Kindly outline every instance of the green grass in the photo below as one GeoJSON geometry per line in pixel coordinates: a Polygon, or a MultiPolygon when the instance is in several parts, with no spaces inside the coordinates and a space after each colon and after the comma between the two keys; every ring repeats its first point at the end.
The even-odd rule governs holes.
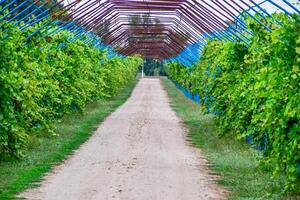
{"type": "Polygon", "coordinates": [[[26,157],[20,160],[0,161],[0,199],[6,200],[13,199],[15,195],[29,187],[34,187],[42,177],[44,173],[49,172],[53,166],[61,162],[76,149],[89,138],[103,120],[118,107],[124,103],[130,95],[137,81],[134,81],[120,91],[118,95],[110,99],[95,102],[88,105],[84,113],[76,113],[64,117],[62,121],[56,124],[58,136],[54,137],[47,137],[31,138],[30,148],[26,153],[26,157]]]}
{"type": "Polygon", "coordinates": [[[283,190],[283,184],[285,177],[282,175],[273,179],[270,166],[263,166],[259,164],[260,153],[252,148],[247,144],[241,141],[237,141],[229,135],[220,137],[220,132],[214,122],[213,116],[209,114],[203,114],[199,105],[186,98],[175,86],[170,80],[163,78],[162,83],[166,90],[171,100],[171,103],[173,108],[181,118],[186,126],[189,130],[189,139],[194,146],[201,148],[205,156],[210,163],[212,170],[216,172],[220,177],[218,183],[226,188],[230,193],[228,197],[230,199],[264,199],[300,199],[300,197],[292,196],[287,197],[283,190]]]}

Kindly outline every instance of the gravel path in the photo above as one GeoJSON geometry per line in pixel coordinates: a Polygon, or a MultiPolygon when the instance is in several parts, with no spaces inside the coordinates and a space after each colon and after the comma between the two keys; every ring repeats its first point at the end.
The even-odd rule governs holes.
{"type": "Polygon", "coordinates": [[[67,160],[62,164],[56,167],[51,173],[46,176],[40,187],[26,191],[19,196],[27,199],[58,200],[187,200],[210,199],[224,199],[224,190],[215,184],[207,169],[207,162],[202,158],[199,151],[189,146],[186,140],[185,130],[180,123],[180,120],[172,110],[166,93],[160,83],[159,79],[144,78],[140,81],[134,90],[132,95],[127,102],[105,120],[91,138],[67,160]]]}

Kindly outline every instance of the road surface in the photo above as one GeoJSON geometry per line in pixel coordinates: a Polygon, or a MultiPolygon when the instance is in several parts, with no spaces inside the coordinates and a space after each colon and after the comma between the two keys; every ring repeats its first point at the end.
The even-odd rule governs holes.
{"type": "Polygon", "coordinates": [[[93,136],[62,164],[54,168],[52,172],[45,176],[40,187],[23,192],[20,196],[26,199],[37,200],[138,200],[211,200],[224,199],[225,194],[224,190],[214,183],[213,178],[209,173],[206,160],[202,158],[201,153],[186,142],[186,131],[179,119],[169,105],[169,100],[158,78],[145,78],[140,80],[129,99],[103,122],[93,136]]]}

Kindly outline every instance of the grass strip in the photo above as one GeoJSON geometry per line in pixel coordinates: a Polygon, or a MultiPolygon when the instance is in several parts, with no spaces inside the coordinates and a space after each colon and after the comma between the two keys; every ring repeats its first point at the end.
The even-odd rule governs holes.
{"type": "Polygon", "coordinates": [[[53,165],[59,164],[61,162],[89,138],[99,125],[109,114],[113,112],[128,99],[137,81],[135,80],[129,84],[119,92],[119,94],[112,98],[95,102],[88,105],[83,113],[75,113],[65,116],[61,121],[56,124],[58,136],[48,137],[43,137],[31,138],[30,147],[26,153],[26,157],[20,160],[12,160],[0,162],[0,199],[6,200],[13,199],[15,195],[24,190],[37,184],[41,179],[44,173],[48,172],[52,169],[53,165]]]}
{"type": "Polygon", "coordinates": [[[284,191],[283,184],[285,178],[282,174],[276,178],[272,177],[271,166],[260,164],[261,153],[254,149],[245,142],[238,141],[229,134],[220,136],[220,131],[216,125],[213,116],[210,114],[204,114],[201,110],[201,106],[186,98],[175,86],[168,78],[162,78],[162,83],[170,98],[171,105],[175,111],[189,130],[189,139],[194,146],[200,148],[211,165],[212,170],[216,172],[220,177],[218,183],[226,188],[230,193],[228,198],[233,200],[248,199],[300,199],[300,197],[294,194],[288,196],[284,191]]]}

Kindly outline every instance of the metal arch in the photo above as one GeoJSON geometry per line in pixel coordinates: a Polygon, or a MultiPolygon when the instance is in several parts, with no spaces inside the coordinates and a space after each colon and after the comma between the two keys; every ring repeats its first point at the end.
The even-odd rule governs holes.
{"type": "MultiPolygon", "coordinates": [[[[194,62],[192,61],[198,57],[190,54],[201,51],[203,47],[206,43],[206,39],[214,39],[234,41],[241,41],[247,44],[252,33],[247,29],[241,17],[248,15],[250,17],[267,30],[272,30],[261,22],[261,18],[272,16],[260,7],[260,5],[252,0],[248,3],[242,0],[200,0],[107,0],[101,1],[97,0],[85,1],[76,0],[68,4],[63,0],[58,0],[53,4],[40,0],[26,0],[20,3],[18,0],[1,0],[0,5],[4,5],[0,12],[1,15],[5,10],[10,10],[0,20],[15,21],[15,26],[23,22],[21,29],[25,29],[52,16],[48,21],[28,36],[28,38],[39,32],[43,32],[45,36],[54,34],[61,29],[68,30],[74,33],[74,40],[88,35],[88,39],[84,39],[87,44],[91,43],[102,48],[105,46],[110,50],[112,46],[119,54],[130,55],[136,53],[140,54],[146,58],[155,58],[163,60],[172,59],[176,59],[186,63],[194,62]],[[129,17],[134,15],[146,16],[146,22],[141,22],[137,24],[131,23],[129,17]],[[22,14],[27,12],[28,9],[32,11],[24,17],[22,14]],[[28,4],[27,8],[22,10],[21,8],[28,4]],[[52,23],[56,24],[56,28],[52,28],[52,23]],[[54,13],[58,8],[62,11],[54,13]],[[30,18],[32,14],[35,14],[35,18],[30,18]],[[158,24],[153,22],[158,20],[158,24]],[[259,18],[253,14],[259,15],[259,18]],[[255,10],[255,6],[259,11],[255,10]],[[150,19],[152,22],[148,23],[150,19]]],[[[272,0],[266,0],[270,3],[289,15],[293,11],[299,13],[299,9],[286,0],[279,0],[291,10],[284,9],[272,0]]]]}

